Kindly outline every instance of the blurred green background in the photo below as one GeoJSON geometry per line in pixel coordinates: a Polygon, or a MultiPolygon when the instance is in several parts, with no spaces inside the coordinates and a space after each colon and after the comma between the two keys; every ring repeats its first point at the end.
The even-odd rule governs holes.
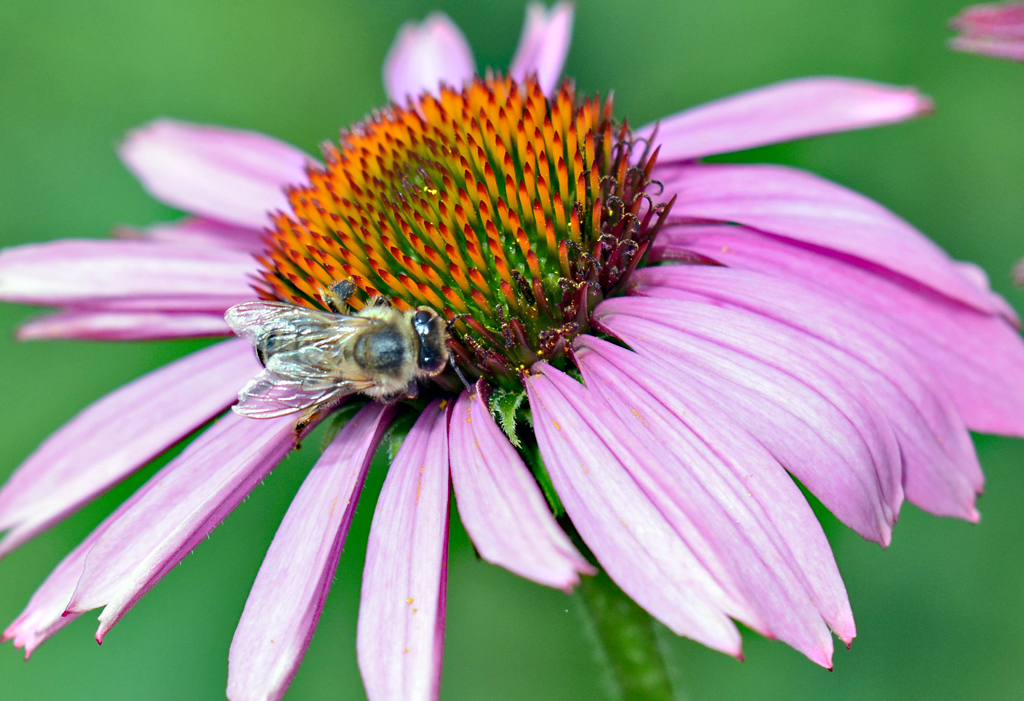
{"type": "MultiPolygon", "coordinates": [[[[306,0],[61,1],[5,0],[0,6],[0,244],[105,235],[117,223],[143,224],[176,216],[147,196],[115,159],[114,146],[128,128],[162,115],[260,130],[315,152],[316,144],[384,101],[379,65],[400,23],[435,9],[427,0],[306,0]]],[[[581,0],[567,70],[585,91],[615,89],[617,112],[636,124],[749,87],[806,74],[842,74],[917,86],[937,100],[937,114],[919,122],[751,151],[731,158],[783,162],[814,170],[876,198],[916,224],[957,257],[979,262],[1010,301],[1024,310],[1024,294],[1010,286],[1010,267],[1024,252],[1024,66],[948,52],[946,21],[960,9],[958,0],[744,0],[636,2],[581,0]]],[[[689,699],[1024,699],[1024,442],[979,436],[976,443],[989,479],[978,526],[935,518],[906,505],[889,550],[865,542],[824,514],[860,630],[851,651],[837,650],[834,673],[824,671],[783,645],[746,635],[744,664],[661,631],[673,675],[689,699]]],[[[316,453],[314,441],[279,467],[219,529],[133,609],[99,648],[93,641],[94,616],[86,615],[40,649],[29,664],[10,646],[0,649],[0,699],[222,699],[229,643],[247,593],[274,530],[316,453]]],[[[443,699],[602,699],[601,676],[571,597],[531,584],[476,559],[461,527],[453,521],[443,699]]],[[[194,343],[13,343],[7,331],[0,340],[0,478],[8,473],[45,437],[94,398],[190,349],[194,343]]],[[[372,506],[384,474],[380,464],[373,468],[323,617],[288,699],[364,699],[353,651],[360,579],[372,506]]],[[[55,563],[150,474],[152,467],[0,563],[0,624],[13,620],[55,563]]],[[[482,67],[507,65],[522,25],[522,2],[451,1],[439,5],[463,27],[482,67]]],[[[10,330],[36,311],[3,304],[0,327],[10,330]]]]}

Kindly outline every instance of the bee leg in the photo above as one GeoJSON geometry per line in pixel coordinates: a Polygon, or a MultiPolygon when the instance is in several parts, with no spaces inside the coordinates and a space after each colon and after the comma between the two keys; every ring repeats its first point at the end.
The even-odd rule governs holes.
{"type": "Polygon", "coordinates": [[[378,295],[368,300],[367,306],[372,308],[379,307],[390,308],[392,305],[391,300],[387,297],[383,295],[378,295]]]}
{"type": "Polygon", "coordinates": [[[469,317],[469,314],[455,314],[451,319],[447,320],[445,327],[449,337],[455,337],[455,323],[464,317],[469,317]]]}
{"type": "Polygon", "coordinates": [[[462,382],[466,389],[472,393],[472,387],[461,370],[455,362],[454,354],[449,353],[448,362],[459,378],[462,382]]]}
{"type": "Polygon", "coordinates": [[[312,422],[315,417],[316,409],[310,409],[305,411],[293,427],[293,432],[295,440],[295,450],[301,449],[301,441],[302,435],[306,429],[312,422]]]}
{"type": "Polygon", "coordinates": [[[295,450],[301,449],[301,441],[303,434],[311,425],[316,423],[336,407],[336,404],[326,404],[312,407],[303,412],[293,428],[295,440],[295,450]]]}
{"type": "Polygon", "coordinates": [[[408,399],[414,399],[418,396],[419,392],[419,384],[416,380],[412,380],[409,384],[405,391],[404,397],[408,399]]]}
{"type": "Polygon", "coordinates": [[[349,310],[347,300],[351,297],[355,290],[355,285],[351,280],[346,279],[335,282],[326,288],[322,288],[320,296],[325,305],[333,312],[341,314],[347,314],[349,310]]]}

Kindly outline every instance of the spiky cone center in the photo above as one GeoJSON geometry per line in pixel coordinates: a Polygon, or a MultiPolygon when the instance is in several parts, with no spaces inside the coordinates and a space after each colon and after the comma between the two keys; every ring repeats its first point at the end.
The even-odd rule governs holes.
{"type": "Polygon", "coordinates": [[[632,271],[643,262],[672,202],[656,203],[648,191],[660,189],[649,178],[657,155],[648,143],[634,142],[627,124],[612,123],[612,99],[579,98],[569,81],[549,100],[533,78],[522,84],[501,76],[472,80],[462,91],[443,87],[439,98],[429,95],[378,111],[342,135],[339,145],[324,145],[325,167],[309,170],[309,185],[292,188],[288,194],[292,212],[275,214],[257,287],[261,297],[327,310],[322,290],[341,280],[351,280],[356,289],[348,304],[357,311],[373,296],[385,295],[400,309],[427,306],[448,318],[451,353],[464,374],[510,390],[520,387],[520,374],[541,358],[562,365],[569,341],[590,328],[590,314],[602,299],[622,292],[632,271]]]}

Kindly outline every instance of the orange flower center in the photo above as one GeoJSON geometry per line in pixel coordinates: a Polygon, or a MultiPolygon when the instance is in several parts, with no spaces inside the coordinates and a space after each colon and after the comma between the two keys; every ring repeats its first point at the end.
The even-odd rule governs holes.
{"type": "Polygon", "coordinates": [[[390,106],[342,134],[340,146],[325,145],[326,166],[309,171],[310,184],[289,190],[292,212],[275,215],[257,288],[262,297],[327,310],[322,291],[340,280],[350,280],[356,289],[348,304],[358,310],[373,296],[386,295],[401,309],[427,305],[449,319],[450,347],[459,366],[468,374],[512,389],[522,370],[541,358],[559,362],[570,339],[588,329],[590,313],[601,299],[622,291],[629,275],[643,260],[672,203],[655,204],[646,192],[656,155],[647,143],[638,154],[627,125],[613,126],[611,99],[579,99],[569,82],[549,100],[533,78],[520,85],[505,76],[474,80],[461,91],[443,87],[439,98],[426,94],[404,107],[390,106]]]}

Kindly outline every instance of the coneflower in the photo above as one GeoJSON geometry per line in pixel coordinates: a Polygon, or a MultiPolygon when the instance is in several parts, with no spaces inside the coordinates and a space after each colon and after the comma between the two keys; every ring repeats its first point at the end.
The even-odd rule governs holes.
{"type": "MultiPolygon", "coordinates": [[[[973,266],[955,262],[909,224],[869,199],[803,171],[771,165],[705,164],[701,158],[770,143],[905,120],[931,109],[917,91],[842,78],[796,79],[704,105],[635,130],[614,112],[612,98],[582,94],[561,77],[573,12],[563,3],[549,10],[533,5],[510,71],[479,76],[461,32],[442,14],[403,28],[384,66],[391,103],[324,146],[322,162],[260,134],[160,120],[128,135],[122,159],[155,196],[193,216],[112,241],[62,241],[0,252],[0,297],[61,308],[22,327],[20,336],[133,339],[231,335],[224,312],[259,305],[340,325],[382,299],[397,313],[426,310],[444,320],[449,356],[441,370],[382,402],[351,386],[330,422],[336,433],[294,499],[260,569],[231,647],[228,695],[234,700],[283,697],[314,632],[371,458],[393,421],[412,425],[392,462],[373,517],[363,581],[356,649],[368,696],[374,700],[437,699],[444,637],[449,490],[453,488],[463,523],[482,558],[536,582],[568,591],[600,569],[637,604],[676,633],[739,657],[741,638],[734,621],[784,641],[824,667],[832,666],[832,632],[848,645],[856,631],[843,581],[821,527],[792,476],[861,536],[886,545],[904,498],[932,513],[972,520],[983,478],[968,430],[1024,436],[1024,353],[1013,312],[973,266]],[[344,287],[344,309],[330,295],[344,287]]],[[[299,409],[338,406],[327,395],[348,379],[333,365],[322,375],[281,377],[263,342],[231,338],[156,370],[91,405],[43,444],[0,490],[1,555],[59,521],[228,408],[257,375],[263,383],[155,475],[62,561],[5,634],[28,654],[77,615],[102,606],[98,640],[233,509],[318,420],[299,409]],[[316,384],[326,395],[268,395],[289,382],[301,392],[316,384]]],[[[295,333],[289,351],[323,350],[295,333]]]]}

